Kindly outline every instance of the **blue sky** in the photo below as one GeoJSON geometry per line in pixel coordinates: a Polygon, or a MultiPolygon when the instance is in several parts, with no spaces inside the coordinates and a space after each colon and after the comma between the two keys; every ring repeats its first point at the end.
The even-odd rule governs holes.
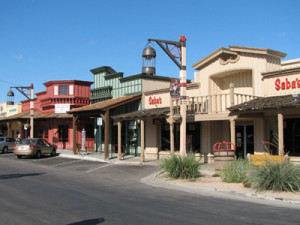
{"type": "MultiPolygon", "coordinates": [[[[187,78],[193,80],[194,71],[191,65],[221,47],[227,47],[233,45],[268,48],[287,53],[286,59],[300,58],[300,12],[300,1],[296,0],[235,0],[222,1],[218,0],[205,1],[199,0],[154,0],[150,1],[138,0],[6,0],[0,0],[0,102],[6,102],[9,86],[28,86],[33,83],[35,92],[46,91],[43,83],[52,80],[80,80],[93,81],[93,75],[89,70],[103,66],[110,66],[118,72],[124,72],[124,76],[140,74],[142,66],[142,51],[146,45],[148,38],[177,41],[180,34],[187,37],[187,78]]],[[[173,77],[179,77],[179,69],[156,44],[154,46],[157,52],[156,69],[158,75],[173,77]]],[[[15,90],[15,102],[26,99],[15,90]]]]}

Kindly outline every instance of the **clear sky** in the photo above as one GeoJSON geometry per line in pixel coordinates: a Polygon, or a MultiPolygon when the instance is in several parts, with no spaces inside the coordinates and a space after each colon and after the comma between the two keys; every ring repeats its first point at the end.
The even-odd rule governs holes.
{"type": "MultiPolygon", "coordinates": [[[[294,0],[206,0],[108,0],[0,0],[0,102],[6,102],[9,86],[28,86],[33,83],[35,92],[46,91],[44,83],[51,80],[78,80],[93,81],[93,75],[89,70],[103,66],[110,66],[118,72],[124,72],[124,77],[141,73],[142,63],[142,51],[146,45],[148,38],[177,41],[179,36],[184,35],[187,39],[187,75],[188,79],[194,80],[194,71],[191,65],[221,47],[228,47],[228,45],[268,48],[287,53],[286,59],[300,58],[300,0],[294,0]]],[[[156,66],[157,75],[173,77],[179,77],[179,69],[160,48],[154,44],[157,53],[156,66]]],[[[15,89],[15,103],[26,99],[15,89]]]]}

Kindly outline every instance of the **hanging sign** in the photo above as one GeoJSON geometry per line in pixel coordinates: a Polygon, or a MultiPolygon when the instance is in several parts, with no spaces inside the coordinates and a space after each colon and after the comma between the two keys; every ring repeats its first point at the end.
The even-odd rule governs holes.
{"type": "Polygon", "coordinates": [[[67,113],[65,112],[70,111],[70,104],[55,104],[55,113],[67,113]]]}
{"type": "Polygon", "coordinates": [[[175,78],[171,78],[170,81],[170,94],[172,98],[179,98],[180,96],[180,88],[179,79],[175,78]]]}
{"type": "Polygon", "coordinates": [[[97,118],[97,126],[102,126],[103,122],[103,119],[101,118],[97,118]]]}

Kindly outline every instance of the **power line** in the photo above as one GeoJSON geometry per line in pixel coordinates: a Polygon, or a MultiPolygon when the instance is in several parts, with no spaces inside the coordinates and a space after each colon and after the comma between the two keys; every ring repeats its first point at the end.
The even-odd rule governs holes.
{"type": "Polygon", "coordinates": [[[2,80],[0,78],[0,81],[8,84],[21,86],[21,85],[11,82],[2,80]]]}

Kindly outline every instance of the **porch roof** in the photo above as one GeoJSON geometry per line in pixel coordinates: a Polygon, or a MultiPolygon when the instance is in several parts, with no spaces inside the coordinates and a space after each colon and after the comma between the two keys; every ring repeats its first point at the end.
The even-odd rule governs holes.
{"type": "MultiPolygon", "coordinates": [[[[40,112],[36,110],[34,112],[34,119],[42,119],[59,118],[72,118],[72,115],[70,115],[66,113],[51,113],[43,114],[40,112]]],[[[2,118],[1,117],[0,122],[6,122],[20,120],[25,120],[30,119],[30,111],[25,111],[27,112],[23,112],[7,117],[2,118]]]]}
{"type": "Polygon", "coordinates": [[[271,109],[275,109],[294,108],[300,108],[300,94],[295,94],[293,95],[272,96],[270,97],[259,97],[255,99],[236,105],[233,106],[229,108],[228,109],[233,113],[241,112],[260,111],[271,109]]]}
{"type": "Polygon", "coordinates": [[[163,108],[145,109],[129,113],[122,114],[114,116],[112,116],[113,119],[117,121],[128,120],[140,119],[145,118],[151,118],[155,117],[164,118],[168,117],[168,115],[170,111],[170,107],[163,107],[163,108]]]}
{"type": "Polygon", "coordinates": [[[135,94],[137,95],[124,96],[117,98],[107,100],[96,103],[78,108],[73,109],[67,112],[67,113],[72,114],[76,114],[85,113],[90,112],[88,113],[100,111],[105,111],[105,110],[114,108],[119,106],[136,100],[141,99],[142,94],[135,94]]]}

